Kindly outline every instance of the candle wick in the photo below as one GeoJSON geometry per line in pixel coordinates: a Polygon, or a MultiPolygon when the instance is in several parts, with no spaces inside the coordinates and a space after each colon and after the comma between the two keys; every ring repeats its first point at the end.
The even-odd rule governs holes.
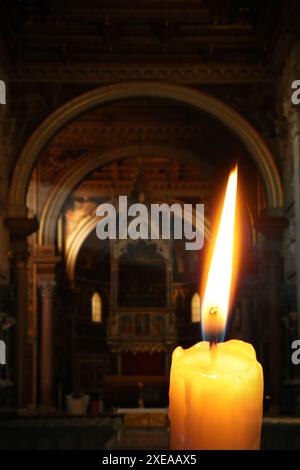
{"type": "Polygon", "coordinates": [[[216,315],[218,312],[218,307],[216,306],[212,306],[214,307],[210,307],[209,312],[210,315],[216,315]]]}
{"type": "Polygon", "coordinates": [[[217,331],[217,327],[218,313],[219,309],[218,306],[211,306],[209,309],[209,317],[211,334],[210,345],[210,350],[212,350],[217,347],[217,337],[218,339],[217,331]]]}

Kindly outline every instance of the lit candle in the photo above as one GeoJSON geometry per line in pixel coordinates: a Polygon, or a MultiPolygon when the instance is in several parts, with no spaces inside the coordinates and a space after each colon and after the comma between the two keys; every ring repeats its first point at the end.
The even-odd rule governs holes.
{"type": "Polygon", "coordinates": [[[254,348],[250,344],[237,340],[222,342],[226,326],[232,281],[237,181],[237,168],[229,176],[222,212],[213,253],[210,264],[201,311],[201,323],[204,340],[186,350],[178,346],[173,353],[170,380],[169,396],[170,400],[169,415],[171,423],[171,449],[209,450],[214,449],[241,449],[250,450],[259,449],[262,419],[263,381],[262,366],[257,362],[254,348]]]}

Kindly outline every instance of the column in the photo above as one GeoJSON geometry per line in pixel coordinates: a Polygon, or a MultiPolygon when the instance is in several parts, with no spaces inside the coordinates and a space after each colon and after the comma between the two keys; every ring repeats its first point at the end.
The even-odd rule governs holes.
{"type": "Polygon", "coordinates": [[[53,309],[54,301],[55,283],[50,281],[40,284],[41,302],[41,356],[40,360],[41,368],[41,403],[43,407],[50,408],[54,405],[54,314],[53,309]]]}
{"type": "Polygon", "coordinates": [[[16,290],[17,297],[16,314],[16,344],[15,348],[16,368],[15,382],[16,392],[16,403],[17,407],[22,408],[26,406],[27,399],[26,394],[26,384],[27,362],[28,351],[27,350],[27,325],[28,321],[27,314],[27,262],[28,256],[27,237],[32,233],[36,231],[38,227],[38,223],[36,219],[18,218],[7,218],[5,222],[10,234],[10,243],[12,255],[11,257],[12,265],[12,282],[16,290]]]}
{"type": "Polygon", "coordinates": [[[17,376],[17,403],[18,407],[24,407],[26,404],[26,383],[27,361],[27,329],[28,325],[27,308],[27,253],[18,253],[16,257],[16,279],[17,301],[16,345],[17,376]]]}
{"type": "Polygon", "coordinates": [[[295,236],[295,241],[296,245],[295,249],[296,261],[296,266],[297,312],[297,336],[300,340],[300,112],[295,110],[294,109],[290,116],[289,122],[290,124],[290,134],[292,145],[293,171],[294,193],[294,207],[296,231],[295,236]]]}
{"type": "Polygon", "coordinates": [[[266,217],[260,219],[258,228],[260,232],[264,234],[265,238],[264,246],[262,255],[263,259],[263,271],[262,276],[263,282],[262,289],[263,301],[260,305],[266,310],[261,312],[264,321],[264,325],[262,331],[265,344],[265,350],[263,356],[263,361],[266,366],[267,377],[266,384],[269,385],[270,401],[271,405],[270,412],[276,415],[279,411],[282,397],[283,379],[283,326],[281,306],[281,298],[280,293],[283,280],[282,237],[284,227],[286,223],[284,218],[278,217],[266,217]]]}
{"type": "Polygon", "coordinates": [[[9,266],[7,258],[8,244],[7,228],[5,227],[3,222],[6,216],[7,210],[7,196],[8,174],[8,158],[5,151],[5,142],[6,138],[4,130],[5,122],[5,116],[4,107],[0,105],[0,183],[1,181],[0,188],[0,280],[1,284],[8,282],[9,274],[9,266]]]}

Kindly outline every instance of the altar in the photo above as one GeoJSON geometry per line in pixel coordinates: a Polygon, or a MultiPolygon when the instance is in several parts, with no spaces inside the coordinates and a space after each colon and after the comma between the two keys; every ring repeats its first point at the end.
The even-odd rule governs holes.
{"type": "Polygon", "coordinates": [[[107,341],[111,354],[113,367],[112,374],[128,376],[135,375],[164,375],[168,376],[172,352],[177,343],[177,326],[174,303],[172,297],[172,265],[173,261],[172,246],[167,240],[159,239],[155,240],[142,240],[134,243],[130,240],[115,240],[111,247],[111,273],[112,287],[107,325],[107,341]]]}
{"type": "Polygon", "coordinates": [[[135,449],[169,449],[169,430],[168,407],[163,408],[117,408],[116,415],[122,417],[123,424],[117,434],[114,449],[135,449]]]}

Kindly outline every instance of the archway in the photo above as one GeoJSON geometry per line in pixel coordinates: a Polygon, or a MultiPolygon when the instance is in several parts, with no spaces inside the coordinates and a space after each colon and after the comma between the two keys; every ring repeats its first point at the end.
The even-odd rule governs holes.
{"type": "MultiPolygon", "coordinates": [[[[86,239],[93,230],[95,230],[96,226],[99,221],[99,217],[90,215],[84,219],[72,236],[66,254],[66,271],[67,277],[71,284],[74,285],[75,277],[75,270],[77,258],[80,251],[81,247],[86,239]]],[[[210,223],[206,217],[204,220],[204,235],[205,239],[209,240],[211,236],[210,227],[210,223]]],[[[180,201],[171,200],[169,204],[177,203],[181,204],[180,201]]],[[[195,214],[193,214],[193,221],[195,221],[195,214]]],[[[155,201],[154,202],[160,203],[163,201],[155,201]]]]}
{"type": "Polygon", "coordinates": [[[44,147],[58,131],[70,121],[86,111],[106,103],[126,98],[141,97],[150,97],[167,99],[188,105],[208,114],[220,121],[232,131],[243,143],[260,170],[265,184],[269,209],[282,207],[283,199],[281,180],[273,158],[267,146],[256,130],[236,111],[223,102],[201,91],[177,85],[157,82],[127,82],[101,87],[83,94],[73,99],[55,111],[40,125],[27,142],[15,167],[12,180],[10,195],[10,210],[11,216],[24,216],[26,211],[25,205],[26,193],[32,171],[44,147]]]}
{"type": "MultiPolygon", "coordinates": [[[[60,211],[68,196],[78,183],[85,178],[88,174],[99,166],[99,162],[103,165],[122,158],[140,156],[141,150],[140,145],[128,145],[101,153],[100,151],[93,152],[84,156],[73,166],[67,171],[63,173],[53,188],[47,201],[40,220],[39,241],[40,244],[50,245],[54,243],[56,226],[60,211]]],[[[208,165],[202,160],[198,159],[196,155],[188,150],[166,145],[150,145],[145,144],[143,147],[143,157],[158,155],[169,159],[173,159],[193,164],[196,168],[199,167],[207,173],[211,171],[208,165]]]]}

